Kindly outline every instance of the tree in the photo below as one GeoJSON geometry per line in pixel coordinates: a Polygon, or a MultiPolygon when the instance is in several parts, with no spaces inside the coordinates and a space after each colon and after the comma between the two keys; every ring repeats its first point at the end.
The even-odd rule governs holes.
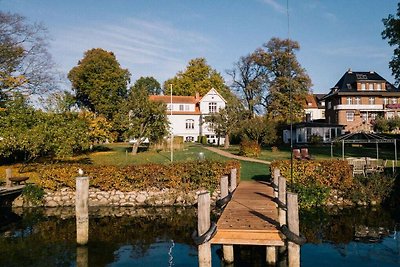
{"type": "Polygon", "coordinates": [[[259,144],[268,144],[266,145],[272,144],[277,140],[277,136],[276,123],[268,118],[267,116],[253,116],[255,117],[242,121],[240,124],[240,134],[242,139],[246,139],[251,140],[259,144]]]}
{"type": "Polygon", "coordinates": [[[143,89],[147,91],[149,95],[160,95],[162,92],[160,83],[153,77],[140,77],[135,83],[131,89],[134,90],[138,90],[143,89]]]}
{"type": "Polygon", "coordinates": [[[240,124],[240,122],[248,117],[248,113],[240,102],[236,102],[226,106],[224,109],[220,109],[218,113],[213,113],[205,117],[205,121],[210,124],[218,136],[224,135],[225,139],[224,148],[229,148],[230,144],[230,135],[235,132],[238,128],[238,124],[240,124]]]}
{"type": "Polygon", "coordinates": [[[268,91],[265,95],[261,103],[266,108],[268,118],[280,122],[299,121],[303,116],[304,111],[303,107],[306,95],[308,94],[311,86],[311,80],[296,58],[295,52],[300,49],[298,42],[287,39],[283,40],[277,38],[273,38],[261,48],[257,49],[254,54],[257,64],[263,67],[268,75],[267,85],[268,91]]]}
{"type": "Polygon", "coordinates": [[[135,155],[139,147],[147,137],[151,143],[158,141],[167,134],[167,128],[168,124],[166,114],[166,107],[164,103],[150,101],[149,96],[146,90],[142,88],[143,89],[135,90],[131,89],[128,99],[123,103],[121,111],[119,114],[120,118],[120,124],[126,138],[133,138],[135,141],[132,146],[132,154],[135,155]]]}
{"type": "Polygon", "coordinates": [[[25,98],[21,95],[17,95],[11,100],[7,101],[4,109],[0,111],[0,158],[11,159],[23,159],[27,161],[31,161],[38,157],[45,156],[60,158],[73,155],[73,154],[87,149],[90,145],[88,137],[89,128],[85,121],[79,118],[76,113],[66,112],[68,113],[47,113],[34,109],[28,105],[25,98]]]}
{"type": "Polygon", "coordinates": [[[78,62],[78,65],[69,72],[68,77],[72,83],[72,87],[76,94],[76,99],[79,107],[84,107],[93,112],[104,115],[106,118],[111,120],[119,108],[119,104],[126,98],[127,92],[127,85],[129,81],[130,74],[127,69],[122,69],[114,54],[99,48],[86,51],[83,59],[78,62]]]}
{"type": "Polygon", "coordinates": [[[266,85],[267,87],[268,76],[265,68],[258,64],[255,59],[256,59],[254,54],[250,54],[240,58],[239,61],[234,64],[234,68],[226,72],[232,77],[232,83],[231,87],[234,91],[238,93],[247,109],[250,111],[250,115],[261,112],[260,107],[264,94],[265,95],[267,91],[266,85]]]}
{"type": "Polygon", "coordinates": [[[76,105],[76,100],[74,95],[67,91],[57,91],[52,93],[46,98],[44,100],[43,106],[46,111],[56,113],[63,113],[72,111],[76,105]]]}
{"type": "Polygon", "coordinates": [[[54,64],[47,49],[47,31],[43,25],[39,24],[29,24],[24,17],[17,14],[7,13],[0,11],[0,104],[4,101],[11,92],[20,92],[26,95],[44,92],[54,88],[54,75],[53,70],[54,64]]]}
{"type": "Polygon", "coordinates": [[[188,64],[185,71],[178,72],[176,76],[164,82],[164,94],[170,94],[170,85],[172,85],[174,95],[183,95],[194,96],[198,92],[201,96],[205,95],[212,87],[218,91],[224,87],[224,81],[221,75],[215,70],[210,67],[207,63],[205,58],[197,58],[191,60],[188,64]]]}
{"type": "Polygon", "coordinates": [[[398,86],[400,83],[400,3],[398,3],[397,13],[395,16],[391,14],[386,18],[382,20],[385,27],[385,30],[381,34],[383,39],[388,39],[389,46],[395,46],[394,53],[392,59],[389,63],[389,66],[391,69],[396,81],[395,84],[398,86]]]}

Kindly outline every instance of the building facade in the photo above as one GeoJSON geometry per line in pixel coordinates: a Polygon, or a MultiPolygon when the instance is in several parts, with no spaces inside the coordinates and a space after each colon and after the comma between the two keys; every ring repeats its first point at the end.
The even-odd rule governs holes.
{"type": "Polygon", "coordinates": [[[321,99],[326,95],[316,94],[308,94],[305,100],[305,108],[304,108],[306,119],[305,117],[305,121],[309,122],[312,121],[320,121],[325,120],[325,101],[321,99]]]}
{"type": "Polygon", "coordinates": [[[217,135],[209,124],[205,122],[205,117],[226,107],[226,100],[213,88],[201,98],[197,93],[196,96],[177,96],[155,95],[150,96],[150,100],[155,101],[162,102],[167,105],[167,115],[170,125],[170,130],[174,136],[182,136],[185,142],[190,142],[197,141],[199,136],[207,136],[207,142],[213,144],[224,144],[224,138],[217,135]]]}
{"type": "Polygon", "coordinates": [[[324,98],[326,111],[325,110],[326,122],[330,123],[345,125],[344,131],[349,132],[372,131],[373,127],[374,121],[378,116],[386,118],[391,118],[395,116],[400,116],[400,106],[399,102],[400,94],[400,90],[390,83],[375,72],[355,72],[348,70],[324,98]]]}

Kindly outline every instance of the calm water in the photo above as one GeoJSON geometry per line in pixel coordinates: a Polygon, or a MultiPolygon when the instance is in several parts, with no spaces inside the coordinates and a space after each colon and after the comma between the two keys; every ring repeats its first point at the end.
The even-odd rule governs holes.
{"type": "MultiPolygon", "coordinates": [[[[79,262],[87,262],[89,266],[197,266],[197,249],[192,244],[190,236],[196,225],[196,216],[194,208],[180,209],[101,209],[91,210],[90,225],[90,241],[87,247],[75,247],[75,221],[73,209],[45,209],[13,210],[14,215],[2,211],[0,218],[0,266],[77,266],[79,262]],[[16,221],[5,225],[1,224],[7,220],[16,221]]],[[[317,210],[301,213],[301,231],[309,242],[301,247],[302,266],[400,266],[400,234],[396,233],[400,220],[391,213],[378,209],[345,209],[343,210],[317,210]]],[[[265,251],[262,247],[235,247],[236,266],[264,266],[265,251]]],[[[213,266],[221,266],[219,255],[220,246],[213,246],[213,266]]]]}

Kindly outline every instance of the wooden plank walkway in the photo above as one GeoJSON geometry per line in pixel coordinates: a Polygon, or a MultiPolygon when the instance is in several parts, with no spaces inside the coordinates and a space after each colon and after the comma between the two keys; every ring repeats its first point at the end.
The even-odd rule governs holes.
{"type": "Polygon", "coordinates": [[[255,182],[241,182],[235,191],[231,200],[225,208],[217,223],[217,234],[209,241],[213,244],[236,245],[236,244],[247,245],[285,246],[283,236],[278,229],[279,224],[278,217],[278,210],[274,201],[273,203],[274,193],[273,189],[268,183],[260,181],[255,182]]]}

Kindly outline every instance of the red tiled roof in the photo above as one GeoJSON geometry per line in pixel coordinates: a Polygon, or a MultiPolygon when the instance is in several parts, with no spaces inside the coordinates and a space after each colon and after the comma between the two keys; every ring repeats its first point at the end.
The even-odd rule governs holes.
{"type": "MultiPolygon", "coordinates": [[[[196,99],[194,96],[172,96],[172,103],[187,103],[194,104],[198,103],[201,99],[201,98],[196,99]]],[[[151,95],[150,98],[150,100],[160,102],[167,103],[171,103],[171,96],[161,95],[151,95]]]]}
{"type": "Polygon", "coordinates": [[[318,108],[318,106],[315,98],[314,95],[307,95],[306,98],[306,107],[304,108],[318,108]]]}

